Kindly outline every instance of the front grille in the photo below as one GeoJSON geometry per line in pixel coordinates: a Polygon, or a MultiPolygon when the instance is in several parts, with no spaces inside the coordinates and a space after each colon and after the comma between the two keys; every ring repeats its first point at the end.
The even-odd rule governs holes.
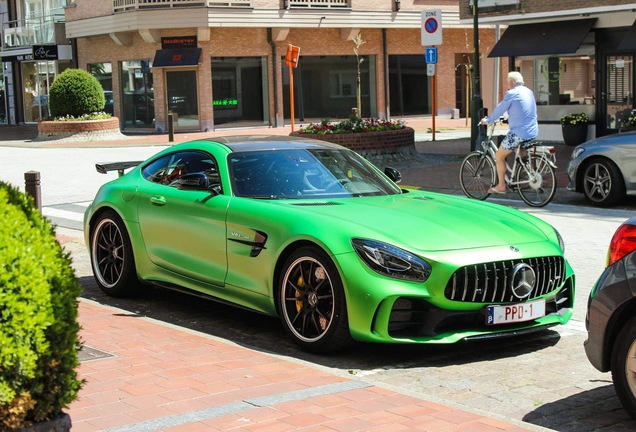
{"type": "Polygon", "coordinates": [[[563,257],[557,256],[512,260],[477,264],[463,267],[457,270],[450,279],[445,289],[445,297],[450,300],[465,302],[492,303],[520,302],[520,299],[514,296],[510,287],[513,268],[520,263],[525,263],[532,267],[535,273],[536,279],[534,286],[529,296],[523,300],[528,300],[542,296],[556,289],[563,283],[565,275],[565,265],[563,257]]]}

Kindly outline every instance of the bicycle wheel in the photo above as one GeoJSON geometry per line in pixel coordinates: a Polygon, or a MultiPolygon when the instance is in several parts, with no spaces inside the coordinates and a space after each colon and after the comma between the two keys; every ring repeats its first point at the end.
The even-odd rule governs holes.
{"type": "Polygon", "coordinates": [[[482,200],[486,199],[491,194],[487,191],[493,186],[496,176],[496,172],[493,160],[479,152],[471,152],[462,162],[459,172],[459,178],[461,187],[465,195],[471,198],[482,200]]]}
{"type": "Polygon", "coordinates": [[[545,158],[534,156],[529,156],[529,159],[523,163],[518,165],[515,176],[516,187],[520,196],[525,203],[534,207],[542,207],[549,203],[553,198],[556,191],[556,177],[554,169],[545,158]]]}

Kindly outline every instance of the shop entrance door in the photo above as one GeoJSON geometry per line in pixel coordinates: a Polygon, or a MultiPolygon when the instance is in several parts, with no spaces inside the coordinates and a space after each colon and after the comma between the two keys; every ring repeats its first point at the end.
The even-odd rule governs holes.
{"type": "Polygon", "coordinates": [[[50,115],[48,104],[48,90],[55,77],[55,63],[52,61],[43,61],[39,62],[21,62],[22,77],[22,81],[24,85],[24,118],[26,123],[33,123],[48,118],[50,115]]]}
{"type": "Polygon", "coordinates": [[[605,72],[604,87],[601,92],[601,102],[599,106],[600,116],[601,121],[597,121],[597,136],[602,136],[608,134],[617,132],[626,122],[630,112],[634,107],[633,95],[634,87],[633,83],[634,69],[633,64],[634,60],[633,55],[624,55],[607,55],[605,63],[605,72]]]}
{"type": "Polygon", "coordinates": [[[200,130],[200,126],[198,110],[197,75],[196,70],[179,70],[177,71],[166,71],[167,107],[167,112],[173,114],[173,126],[175,130],[200,130]]]}

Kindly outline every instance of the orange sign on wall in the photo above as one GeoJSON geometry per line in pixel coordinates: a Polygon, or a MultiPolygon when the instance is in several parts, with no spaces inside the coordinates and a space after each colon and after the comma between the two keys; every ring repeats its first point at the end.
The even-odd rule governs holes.
{"type": "Polygon", "coordinates": [[[291,45],[288,45],[287,51],[285,59],[285,65],[291,67],[296,68],[298,65],[299,56],[299,52],[300,48],[296,46],[294,46],[290,44],[291,45]]]}

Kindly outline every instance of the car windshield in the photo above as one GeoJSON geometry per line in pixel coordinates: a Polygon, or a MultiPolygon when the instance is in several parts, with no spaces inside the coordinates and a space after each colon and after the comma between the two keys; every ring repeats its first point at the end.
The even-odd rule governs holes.
{"type": "Polygon", "coordinates": [[[282,149],[275,150],[236,152],[228,157],[234,195],[244,197],[267,199],[302,199],[374,196],[400,194],[401,190],[398,186],[383,175],[370,163],[352,151],[335,149],[282,149]]]}

